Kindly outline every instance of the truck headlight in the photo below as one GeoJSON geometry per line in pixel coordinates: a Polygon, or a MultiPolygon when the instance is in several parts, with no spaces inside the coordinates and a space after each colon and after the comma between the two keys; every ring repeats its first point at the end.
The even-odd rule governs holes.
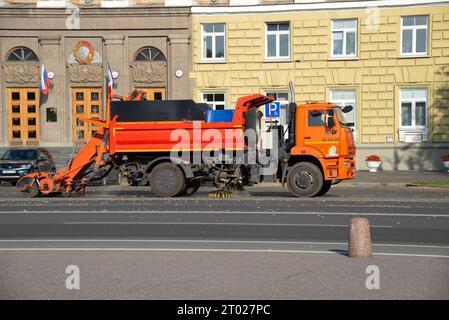
{"type": "Polygon", "coordinates": [[[29,169],[33,166],[31,164],[27,164],[25,165],[20,165],[22,166],[18,169],[29,169]]]}

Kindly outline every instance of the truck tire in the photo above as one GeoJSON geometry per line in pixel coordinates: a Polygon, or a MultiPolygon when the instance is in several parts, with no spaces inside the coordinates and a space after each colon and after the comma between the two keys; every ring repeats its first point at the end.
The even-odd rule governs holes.
{"type": "Polygon", "coordinates": [[[332,180],[325,180],[323,183],[322,189],[320,191],[317,195],[317,196],[321,196],[326,194],[330,189],[332,185],[332,180]]]}
{"type": "Polygon", "coordinates": [[[151,172],[150,177],[150,185],[152,190],[157,196],[166,197],[173,197],[178,195],[184,190],[185,186],[185,177],[181,169],[177,166],[171,163],[167,162],[163,162],[155,166],[151,172]]]}
{"type": "Polygon", "coordinates": [[[36,181],[35,181],[31,184],[30,188],[25,191],[22,191],[21,193],[23,197],[28,198],[35,198],[40,196],[39,186],[38,185],[36,181]]]}
{"type": "Polygon", "coordinates": [[[182,195],[184,195],[189,196],[193,194],[200,188],[201,184],[201,180],[197,179],[195,179],[188,182],[185,190],[183,190],[182,195]]]}
{"type": "Polygon", "coordinates": [[[287,184],[289,191],[293,194],[298,197],[313,197],[317,195],[322,190],[324,181],[322,172],[317,166],[312,163],[308,162],[300,162],[288,169],[287,178],[287,184]]]}

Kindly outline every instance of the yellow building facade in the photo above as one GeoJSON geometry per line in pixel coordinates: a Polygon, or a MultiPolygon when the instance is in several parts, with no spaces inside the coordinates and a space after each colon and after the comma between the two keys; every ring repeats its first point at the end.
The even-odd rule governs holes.
{"type": "Polygon", "coordinates": [[[298,103],[308,100],[328,101],[355,106],[347,121],[353,123],[358,149],[358,169],[364,169],[364,157],[369,154],[381,155],[384,169],[419,169],[438,170],[443,168],[438,157],[449,152],[449,1],[348,1],[344,7],[339,2],[329,1],[322,3],[239,6],[204,6],[192,7],[192,71],[189,76],[194,85],[193,96],[194,100],[207,102],[217,107],[233,108],[239,96],[257,93],[269,94],[282,101],[293,100],[298,103]],[[289,81],[293,81],[295,88],[295,98],[289,97],[289,81]]]}

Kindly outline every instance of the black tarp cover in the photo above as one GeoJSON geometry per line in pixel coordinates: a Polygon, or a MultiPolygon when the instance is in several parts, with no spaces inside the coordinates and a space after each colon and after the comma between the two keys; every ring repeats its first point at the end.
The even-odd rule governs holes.
{"type": "Polygon", "coordinates": [[[141,101],[111,101],[110,106],[110,115],[111,121],[116,114],[118,117],[117,122],[136,122],[159,121],[201,121],[205,120],[205,115],[206,111],[211,109],[206,103],[196,103],[192,100],[167,100],[149,101],[143,100],[141,101]]]}

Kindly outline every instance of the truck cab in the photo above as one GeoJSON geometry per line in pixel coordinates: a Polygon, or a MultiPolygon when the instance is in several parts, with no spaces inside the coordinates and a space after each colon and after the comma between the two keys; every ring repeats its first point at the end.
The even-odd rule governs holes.
{"type": "Polygon", "coordinates": [[[296,120],[289,127],[289,146],[286,151],[288,152],[288,168],[284,181],[291,192],[298,196],[313,196],[322,195],[328,191],[332,184],[355,177],[355,147],[352,129],[345,122],[344,112],[349,112],[351,108],[341,108],[335,104],[327,103],[308,102],[300,105],[291,104],[290,109],[291,118],[296,120]]]}

